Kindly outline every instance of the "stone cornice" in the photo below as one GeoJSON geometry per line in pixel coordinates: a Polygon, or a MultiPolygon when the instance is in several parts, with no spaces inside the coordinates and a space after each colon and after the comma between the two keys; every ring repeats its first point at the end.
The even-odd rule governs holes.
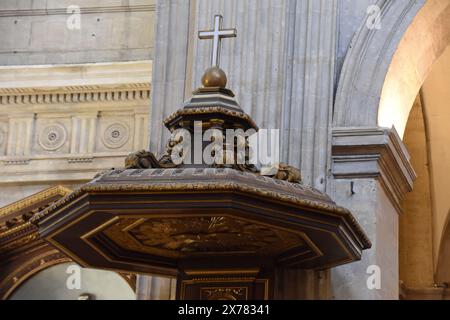
{"type": "Polygon", "coordinates": [[[332,172],[335,179],[378,178],[398,212],[402,212],[400,203],[406,193],[412,191],[413,183],[416,177],[416,174],[409,160],[410,156],[395,129],[379,128],[335,128],[333,131],[333,142],[332,151],[333,157],[332,172]]]}
{"type": "Polygon", "coordinates": [[[3,170],[0,174],[0,189],[8,185],[14,185],[32,183],[60,183],[62,178],[65,182],[78,183],[91,180],[98,172],[122,164],[124,159],[129,153],[127,150],[122,152],[94,153],[89,155],[71,154],[37,155],[33,155],[26,158],[12,157],[0,157],[0,166],[3,170]],[[51,161],[54,167],[46,167],[46,169],[41,168],[51,161]],[[39,174],[36,174],[36,167],[39,167],[39,174]],[[16,180],[18,175],[20,175],[20,181],[16,180]]]}
{"type": "Polygon", "coordinates": [[[121,101],[141,99],[149,99],[151,87],[150,83],[132,83],[134,84],[112,85],[93,85],[58,87],[28,88],[0,88],[0,105],[33,104],[53,104],[87,102],[110,101],[121,101]]]}
{"type": "Polygon", "coordinates": [[[148,100],[150,96],[151,84],[152,60],[114,63],[101,63],[66,65],[43,65],[21,66],[10,66],[0,67],[0,105],[26,105],[78,103],[90,103],[116,101],[148,100]]]}
{"type": "Polygon", "coordinates": [[[87,85],[65,86],[44,87],[14,88],[0,88],[0,95],[4,96],[7,95],[29,95],[38,94],[61,93],[59,94],[68,93],[75,93],[91,92],[114,91],[118,91],[141,90],[150,89],[151,85],[147,81],[142,83],[129,83],[119,84],[111,85],[113,84],[100,85],[102,84],[94,85],[87,85]]]}
{"type": "Polygon", "coordinates": [[[77,89],[79,87],[83,88],[87,86],[88,88],[97,86],[115,88],[115,86],[121,86],[129,84],[151,83],[152,65],[152,60],[138,60],[140,61],[122,62],[94,63],[53,65],[0,66],[0,87],[2,90],[11,89],[18,89],[37,88],[40,90],[64,87],[77,89]]]}
{"type": "MultiPolygon", "coordinates": [[[[153,12],[157,9],[155,5],[123,5],[121,6],[112,6],[84,7],[80,7],[80,13],[83,14],[110,13],[131,12],[153,12]]],[[[55,8],[33,9],[11,10],[0,10],[0,17],[8,17],[31,16],[61,15],[68,15],[72,13],[65,7],[60,8],[55,8]]]]}

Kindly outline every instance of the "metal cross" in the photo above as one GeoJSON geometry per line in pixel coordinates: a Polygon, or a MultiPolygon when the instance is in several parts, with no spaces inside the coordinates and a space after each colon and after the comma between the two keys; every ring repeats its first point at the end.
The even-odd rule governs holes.
{"type": "Polygon", "coordinates": [[[213,39],[212,63],[212,66],[216,66],[219,67],[220,61],[221,42],[222,38],[230,38],[237,37],[237,29],[226,29],[222,30],[222,26],[223,18],[221,15],[216,15],[214,19],[214,29],[209,31],[199,31],[199,38],[203,40],[206,39],[213,39]]]}

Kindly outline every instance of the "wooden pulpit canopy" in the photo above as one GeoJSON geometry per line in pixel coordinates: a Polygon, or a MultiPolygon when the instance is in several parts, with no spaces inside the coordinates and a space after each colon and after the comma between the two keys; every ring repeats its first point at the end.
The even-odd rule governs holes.
{"type": "Polygon", "coordinates": [[[83,266],[131,272],[177,276],[179,269],[196,269],[235,268],[260,266],[270,268],[276,265],[311,269],[325,269],[360,259],[363,250],[370,247],[370,243],[352,216],[348,211],[333,204],[327,196],[304,186],[232,169],[198,168],[179,169],[141,169],[115,170],[104,174],[94,181],[61,200],[37,217],[41,235],[83,266]]]}
{"type": "MultiPolygon", "coordinates": [[[[338,206],[326,195],[302,184],[300,173],[294,168],[281,164],[276,172],[270,176],[264,176],[257,167],[248,163],[242,164],[175,164],[170,155],[182,139],[171,136],[165,155],[159,158],[149,152],[143,151],[130,155],[126,161],[126,168],[102,173],[97,178],[33,217],[32,221],[39,226],[41,236],[84,266],[130,272],[166,275],[178,275],[180,270],[203,269],[209,270],[220,269],[258,268],[270,270],[277,266],[311,269],[324,269],[359,260],[363,251],[372,245],[350,212],[338,206]]],[[[200,129],[203,133],[211,128],[224,132],[228,129],[258,129],[253,121],[238,105],[232,92],[224,88],[206,86],[194,92],[193,97],[178,111],[166,120],[165,124],[172,133],[181,128],[193,133],[196,122],[203,121],[200,129]]],[[[209,83],[227,83],[219,79],[209,79],[209,83]]],[[[222,74],[213,69],[213,76],[222,74]]]]}
{"type": "Polygon", "coordinates": [[[124,169],[108,171],[98,175],[94,180],[33,217],[32,222],[38,225],[41,236],[83,266],[129,272],[154,274],[178,277],[177,298],[182,299],[265,299],[273,297],[272,281],[277,267],[313,269],[325,269],[359,260],[364,249],[370,248],[370,242],[350,212],[338,206],[326,195],[302,184],[300,172],[295,168],[278,163],[275,170],[262,171],[261,167],[252,161],[251,137],[259,130],[255,122],[240,107],[231,91],[226,88],[227,80],[225,72],[219,68],[221,39],[236,36],[236,29],[222,30],[222,17],[216,15],[214,30],[200,32],[201,39],[214,39],[213,66],[206,71],[202,79],[203,87],[195,91],[192,98],[163,123],[171,133],[165,154],[158,158],[151,152],[141,151],[129,156],[126,160],[124,169]],[[240,132],[240,136],[224,139],[230,130],[240,132]],[[208,135],[215,147],[210,149],[204,138],[208,135]],[[206,160],[205,155],[214,158],[213,162],[206,160]]]}

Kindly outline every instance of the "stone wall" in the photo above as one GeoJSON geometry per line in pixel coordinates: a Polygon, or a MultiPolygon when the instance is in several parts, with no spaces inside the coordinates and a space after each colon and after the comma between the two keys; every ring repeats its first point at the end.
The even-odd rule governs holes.
{"type": "Polygon", "coordinates": [[[428,144],[429,138],[424,117],[424,110],[422,106],[422,98],[419,96],[416,101],[410,115],[407,127],[406,128],[404,141],[411,155],[411,161],[413,166],[417,173],[418,177],[414,184],[414,189],[412,193],[407,194],[402,204],[404,210],[404,214],[400,216],[400,233],[399,242],[400,248],[399,253],[400,257],[400,279],[405,287],[409,289],[415,289],[432,288],[434,284],[433,247],[433,209],[431,189],[431,169],[432,165],[429,150],[430,145],[428,144]]]}
{"type": "Polygon", "coordinates": [[[143,60],[153,59],[154,34],[155,0],[100,0],[9,0],[0,2],[0,28],[2,32],[0,38],[0,65],[28,65],[100,62],[143,60]]]}
{"type": "Polygon", "coordinates": [[[0,195],[0,206],[13,202],[53,184],[61,184],[72,186],[92,179],[97,173],[110,168],[123,166],[124,158],[133,151],[144,149],[148,146],[148,112],[150,101],[150,90],[152,61],[139,62],[53,66],[9,67],[0,67],[0,184],[2,191],[0,195]]]}

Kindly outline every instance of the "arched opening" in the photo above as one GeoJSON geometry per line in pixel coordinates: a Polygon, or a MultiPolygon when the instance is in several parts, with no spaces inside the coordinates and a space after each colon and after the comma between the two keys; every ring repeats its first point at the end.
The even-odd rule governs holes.
{"type": "Polygon", "coordinates": [[[425,1],[378,1],[382,9],[381,20],[382,26],[380,30],[370,30],[363,25],[353,41],[342,70],[336,95],[334,114],[334,127],[394,127],[403,139],[411,156],[411,162],[418,175],[413,191],[403,202],[404,213],[400,220],[400,278],[408,288],[427,288],[430,298],[446,298],[448,294],[446,288],[450,282],[450,229],[449,225],[450,197],[450,179],[447,178],[450,172],[450,109],[447,104],[450,99],[450,48],[450,0],[430,0],[425,1]]]}
{"type": "Polygon", "coordinates": [[[348,52],[341,74],[336,95],[333,121],[335,127],[358,127],[383,126],[388,128],[395,126],[400,135],[403,136],[408,116],[417,95],[432,66],[441,55],[450,42],[450,0],[423,0],[419,1],[378,1],[381,11],[381,30],[367,28],[365,20],[354,38],[348,52]]]}
{"type": "Polygon", "coordinates": [[[67,262],[51,266],[42,270],[31,276],[20,284],[9,296],[8,299],[13,300],[118,300],[135,300],[135,293],[124,278],[115,272],[82,268],[72,262],[67,262]]]}
{"type": "Polygon", "coordinates": [[[400,246],[400,274],[408,287],[417,288],[431,287],[435,284],[444,288],[450,281],[450,232],[449,223],[450,201],[449,193],[450,187],[450,135],[449,127],[450,119],[450,109],[448,105],[450,98],[450,45],[434,64],[411,111],[406,127],[404,141],[410,152],[413,165],[419,174],[413,192],[407,195],[403,205],[406,213],[400,220],[401,233],[400,246]]]}
{"type": "Polygon", "coordinates": [[[416,98],[418,92],[431,70],[433,66],[450,42],[450,1],[435,0],[431,0],[422,8],[405,34],[400,43],[393,58],[385,79],[381,96],[378,114],[378,125],[385,127],[390,127],[394,126],[402,137],[403,136],[410,111],[416,98]]]}

